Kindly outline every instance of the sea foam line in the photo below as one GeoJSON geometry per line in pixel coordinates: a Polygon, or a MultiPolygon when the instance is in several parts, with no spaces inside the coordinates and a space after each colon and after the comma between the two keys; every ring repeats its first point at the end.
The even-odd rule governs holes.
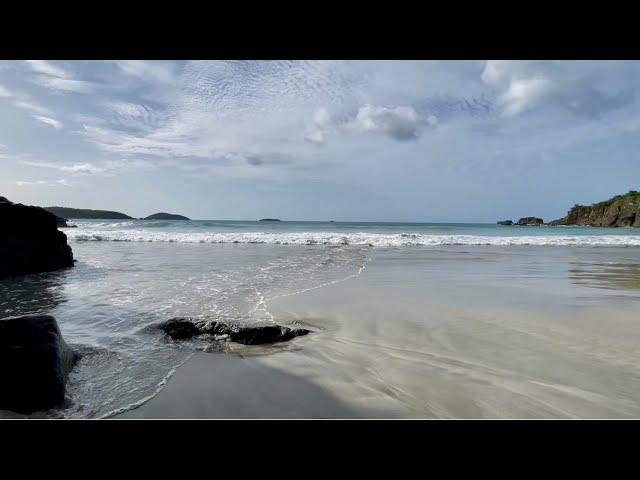
{"type": "Polygon", "coordinates": [[[296,245],[325,245],[336,246],[357,245],[377,247],[426,246],[453,245],[484,245],[507,246],[513,245],[556,246],[592,246],[596,247],[613,246],[640,246],[640,235],[573,235],[553,236],[549,235],[533,236],[495,236],[410,234],[406,233],[396,234],[358,233],[339,234],[328,232],[283,232],[279,233],[253,232],[238,233],[234,232],[217,233],[189,232],[163,232],[140,230],[95,231],[84,229],[72,229],[65,232],[68,238],[77,242],[105,241],[183,243],[220,243],[296,245]]]}

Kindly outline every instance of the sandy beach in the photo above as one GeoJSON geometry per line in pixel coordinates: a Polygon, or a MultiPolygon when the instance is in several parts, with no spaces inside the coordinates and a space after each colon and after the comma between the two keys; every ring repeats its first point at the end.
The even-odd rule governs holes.
{"type": "MultiPolygon", "coordinates": [[[[574,275],[557,275],[563,265],[546,263],[530,252],[514,251],[498,254],[490,249],[444,252],[427,250],[408,252],[391,249],[375,253],[361,274],[347,280],[296,294],[268,300],[267,307],[280,324],[309,324],[319,331],[267,351],[237,345],[231,354],[197,354],[178,370],[159,395],[140,407],[114,418],[627,418],[640,416],[640,354],[637,349],[638,333],[633,309],[638,295],[632,288],[593,288],[624,278],[624,270],[606,273],[585,284],[574,275]],[[509,285],[508,277],[524,270],[539,272],[509,285]]],[[[593,260],[560,254],[568,270],[580,264],[588,277],[593,260]]]]}

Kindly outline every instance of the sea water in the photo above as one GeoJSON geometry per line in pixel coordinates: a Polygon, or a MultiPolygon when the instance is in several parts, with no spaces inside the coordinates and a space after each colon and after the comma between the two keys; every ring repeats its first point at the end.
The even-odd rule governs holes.
{"type": "MultiPolygon", "coordinates": [[[[55,315],[66,341],[83,355],[71,376],[67,387],[68,402],[60,408],[35,414],[31,417],[103,418],[138,406],[158,393],[176,369],[198,351],[225,347],[205,340],[174,341],[161,334],[154,325],[176,316],[206,316],[225,320],[269,322],[280,321],[269,311],[269,301],[282,297],[300,295],[355,278],[369,265],[382,257],[396,268],[394,284],[402,284],[402,266],[424,261],[424,271],[438,272],[424,285],[434,293],[447,275],[456,277],[433,301],[457,303],[461,295],[483,297],[483,285],[505,293],[502,302],[522,303],[523,298],[508,295],[520,281],[539,286],[531,308],[543,309],[562,304],[553,298],[599,298],[594,287],[601,291],[624,292],[626,301],[637,301],[636,293],[640,288],[640,230],[624,228],[558,227],[527,227],[474,224],[410,224],[386,223],[103,220],[71,220],[78,227],[64,229],[77,261],[74,268],[0,281],[0,313],[1,317],[38,313],[55,315]]],[[[0,417],[16,416],[8,412],[0,412],[0,417]]]]}

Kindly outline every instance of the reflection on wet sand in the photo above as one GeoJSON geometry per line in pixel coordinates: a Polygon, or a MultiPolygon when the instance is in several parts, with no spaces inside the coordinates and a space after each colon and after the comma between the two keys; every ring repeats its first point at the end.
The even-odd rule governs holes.
{"type": "Polygon", "coordinates": [[[571,262],[572,267],[569,270],[569,276],[570,280],[579,285],[596,288],[619,290],[640,290],[640,263],[593,262],[571,262]]]}

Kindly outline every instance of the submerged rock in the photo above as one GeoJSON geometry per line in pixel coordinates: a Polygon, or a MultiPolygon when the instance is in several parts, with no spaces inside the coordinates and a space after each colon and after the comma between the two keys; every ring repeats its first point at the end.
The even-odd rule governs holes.
{"type": "Polygon", "coordinates": [[[65,343],[54,317],[47,315],[33,315],[0,319],[0,408],[26,414],[55,407],[64,401],[66,384],[69,373],[80,356],[65,343]]]}
{"type": "Polygon", "coordinates": [[[190,319],[180,318],[172,318],[159,327],[168,335],[175,339],[179,339],[190,338],[201,333],[190,319]]]}
{"type": "Polygon", "coordinates": [[[261,325],[263,324],[244,325],[237,323],[228,323],[216,321],[210,321],[181,317],[176,317],[163,323],[158,327],[174,339],[183,339],[205,334],[214,335],[227,335],[230,341],[247,345],[255,345],[287,341],[295,337],[308,334],[310,330],[302,329],[294,329],[274,324],[261,325]]]}
{"type": "Polygon", "coordinates": [[[11,276],[45,272],[73,266],[73,254],[71,248],[67,243],[67,238],[65,234],[57,229],[58,219],[55,215],[39,207],[12,203],[4,197],[0,197],[0,221],[6,226],[0,230],[0,279],[11,276]]]}

